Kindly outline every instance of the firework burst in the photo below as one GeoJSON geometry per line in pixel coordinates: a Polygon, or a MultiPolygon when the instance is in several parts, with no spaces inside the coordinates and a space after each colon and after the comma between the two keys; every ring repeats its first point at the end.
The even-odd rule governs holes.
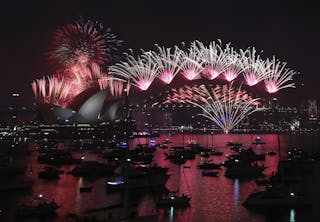
{"type": "Polygon", "coordinates": [[[71,65],[75,63],[83,63],[94,62],[101,66],[108,62],[108,63],[112,62],[113,55],[121,45],[122,41],[118,40],[115,35],[111,33],[111,28],[105,28],[102,24],[96,21],[88,20],[82,18],[69,24],[68,24],[57,30],[54,36],[49,53],[49,59],[63,67],[71,65]]]}
{"type": "Polygon", "coordinates": [[[188,103],[200,108],[204,112],[197,115],[204,116],[212,121],[224,131],[224,133],[228,133],[247,116],[257,111],[263,110],[265,108],[259,108],[259,98],[253,98],[239,88],[238,90],[232,88],[232,83],[228,86],[226,85],[222,87],[218,86],[209,90],[203,85],[199,87],[187,87],[184,89],[174,90],[172,95],[169,95],[164,103],[180,102],[178,103],[188,103]]]}
{"type": "Polygon", "coordinates": [[[200,54],[199,53],[200,51],[197,42],[193,42],[187,52],[182,51],[180,63],[180,68],[184,77],[189,80],[194,80],[200,78],[200,74],[203,70],[202,66],[204,62],[201,58],[200,54]]]}
{"type": "MultiPolygon", "coordinates": [[[[229,63],[226,52],[222,47],[220,41],[216,42],[211,42],[207,48],[202,42],[196,41],[196,45],[198,45],[198,52],[204,62],[205,69],[204,69],[203,73],[208,79],[212,80],[218,77],[220,74],[225,72],[228,68],[230,64],[229,63]]],[[[229,45],[226,46],[229,47],[229,45]]]]}
{"type": "Polygon", "coordinates": [[[34,95],[37,100],[46,103],[51,103],[56,105],[65,106],[65,102],[67,99],[69,95],[69,91],[71,90],[70,85],[66,84],[65,83],[63,79],[61,80],[55,77],[43,77],[42,79],[38,79],[32,82],[31,84],[34,95]]]}
{"type": "Polygon", "coordinates": [[[128,94],[130,89],[129,83],[128,85],[127,83],[125,87],[123,80],[116,78],[115,78],[108,76],[104,76],[100,78],[98,82],[99,82],[100,90],[104,90],[108,89],[110,91],[111,95],[118,98],[122,96],[124,91],[126,91],[128,94]]]}
{"type": "Polygon", "coordinates": [[[127,55],[127,61],[119,63],[109,67],[109,74],[110,74],[121,79],[124,79],[131,83],[143,91],[146,91],[154,80],[154,79],[158,77],[158,68],[157,64],[153,60],[153,56],[151,52],[144,52],[142,56],[136,59],[133,55],[127,55]]]}
{"type": "Polygon", "coordinates": [[[170,48],[161,47],[157,46],[158,50],[158,52],[151,52],[153,59],[155,63],[158,67],[159,77],[165,84],[170,84],[174,77],[179,73],[180,69],[179,63],[180,63],[182,52],[176,45],[173,50],[170,48]]]}
{"type": "Polygon", "coordinates": [[[231,47],[228,44],[224,50],[225,55],[226,53],[226,58],[228,62],[229,65],[227,70],[223,73],[223,75],[228,82],[230,82],[234,80],[236,78],[244,71],[244,67],[241,61],[243,60],[243,57],[244,55],[237,52],[231,47]]]}
{"type": "Polygon", "coordinates": [[[266,77],[264,81],[267,92],[271,93],[275,93],[282,89],[287,88],[295,88],[295,87],[294,83],[291,83],[293,77],[296,73],[296,72],[286,67],[287,64],[284,62],[278,61],[274,58],[271,60],[267,60],[270,65],[270,71],[268,75],[266,77]]]}
{"type": "Polygon", "coordinates": [[[243,56],[242,57],[242,62],[244,69],[243,75],[247,84],[250,86],[256,85],[256,84],[265,79],[266,79],[269,74],[270,67],[270,63],[261,59],[259,54],[257,54],[255,48],[248,48],[248,49],[244,51],[240,50],[240,52],[243,56]]]}

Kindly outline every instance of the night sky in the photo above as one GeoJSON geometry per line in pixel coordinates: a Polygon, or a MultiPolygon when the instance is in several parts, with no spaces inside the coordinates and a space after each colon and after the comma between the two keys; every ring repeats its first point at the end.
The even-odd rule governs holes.
{"type": "Polygon", "coordinates": [[[320,38],[320,14],[316,5],[305,1],[296,3],[292,1],[267,1],[263,0],[255,1],[199,1],[135,1],[125,0],[108,1],[66,1],[11,1],[7,3],[1,2],[0,10],[1,22],[0,49],[2,81],[0,87],[1,110],[6,110],[10,104],[11,94],[17,92],[22,94],[21,105],[29,107],[34,103],[30,84],[33,79],[52,74],[52,69],[45,56],[53,32],[61,26],[80,16],[88,17],[98,20],[111,28],[118,37],[123,40],[126,48],[140,49],[138,48],[152,49],[155,42],[160,45],[171,46],[183,41],[188,43],[196,39],[205,42],[218,39],[222,39],[224,43],[232,42],[234,48],[245,48],[249,46],[254,46],[259,50],[264,50],[263,56],[270,57],[275,54],[279,59],[287,62],[289,67],[302,73],[296,79],[298,89],[292,89],[280,91],[283,97],[301,102],[303,98],[308,99],[320,97],[318,86],[320,79],[317,66],[319,62],[320,38]],[[304,86],[300,87],[303,81],[304,86]]]}

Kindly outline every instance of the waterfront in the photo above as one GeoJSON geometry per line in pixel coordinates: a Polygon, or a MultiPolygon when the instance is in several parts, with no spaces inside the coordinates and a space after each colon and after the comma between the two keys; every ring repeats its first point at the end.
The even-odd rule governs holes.
{"type": "MultiPolygon", "coordinates": [[[[188,161],[184,164],[191,167],[186,169],[181,165],[176,165],[164,159],[166,150],[157,148],[154,157],[155,162],[162,167],[169,167],[168,173],[170,177],[166,184],[168,190],[187,194],[191,196],[190,207],[182,210],[171,208],[164,210],[158,210],[156,204],[157,195],[152,195],[158,191],[152,189],[130,193],[128,199],[133,202],[137,210],[137,216],[144,216],[157,215],[155,221],[259,221],[300,221],[299,218],[314,217],[314,210],[305,211],[300,216],[300,211],[289,210],[275,214],[260,214],[247,210],[242,204],[249,194],[263,188],[257,186],[254,179],[248,180],[230,179],[224,176],[224,166],[221,171],[218,178],[203,177],[197,166],[204,159],[197,155],[195,160],[188,161]]],[[[63,166],[64,173],[59,180],[47,181],[36,178],[38,174],[46,165],[37,163],[38,152],[33,152],[25,157],[20,157],[15,160],[17,164],[23,164],[26,168],[26,175],[35,180],[31,192],[12,193],[8,192],[2,192],[0,201],[1,221],[14,221],[15,215],[15,209],[18,204],[30,202],[36,196],[41,194],[49,200],[53,199],[62,206],[57,212],[58,216],[51,221],[75,221],[66,216],[71,213],[78,215],[95,215],[99,218],[107,218],[111,211],[114,219],[122,218],[126,209],[122,207],[116,209],[86,214],[86,210],[108,206],[113,204],[122,203],[125,199],[125,193],[106,193],[106,178],[87,178],[77,177],[65,173],[75,166],[63,166]],[[92,192],[82,193],[78,189],[83,186],[93,186],[92,192]]],[[[242,143],[245,148],[251,146],[258,153],[273,151],[277,152],[277,156],[267,156],[264,165],[268,167],[263,173],[268,177],[276,171],[279,158],[278,152],[279,146],[283,157],[288,149],[297,147],[315,149],[315,144],[319,144],[319,138],[310,136],[294,136],[270,134],[262,135],[245,134],[213,135],[177,135],[171,136],[162,133],[159,138],[154,138],[158,143],[168,139],[173,142],[170,146],[179,146],[193,140],[203,146],[212,146],[218,150],[224,152],[224,156],[214,156],[210,158],[216,163],[224,161],[226,155],[233,153],[225,144],[229,141],[242,143]],[[258,136],[267,143],[263,145],[252,145],[251,142],[258,136]]],[[[106,161],[97,154],[86,151],[73,153],[76,158],[82,156],[87,160],[96,160],[100,162],[106,161]]],[[[140,138],[133,141],[130,146],[134,147],[139,143],[144,143],[150,140],[140,138]]],[[[19,219],[23,221],[40,221],[35,219],[19,219]]],[[[30,143],[30,149],[35,145],[30,143]]]]}

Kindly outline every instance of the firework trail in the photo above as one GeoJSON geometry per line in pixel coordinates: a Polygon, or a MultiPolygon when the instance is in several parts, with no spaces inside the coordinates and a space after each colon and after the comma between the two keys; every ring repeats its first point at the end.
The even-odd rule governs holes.
{"type": "MultiPolygon", "coordinates": [[[[205,68],[203,72],[204,75],[210,80],[217,78],[220,74],[225,72],[228,68],[230,64],[229,65],[229,60],[227,59],[227,55],[226,50],[223,50],[222,46],[221,41],[216,42],[212,41],[207,48],[203,43],[199,42],[201,41],[196,41],[195,43],[198,47],[198,54],[200,55],[201,59],[204,63],[205,68]]],[[[229,48],[229,45],[225,46],[229,48]]]]}
{"type": "Polygon", "coordinates": [[[191,81],[192,80],[198,79],[200,78],[200,74],[203,70],[202,66],[204,62],[201,58],[201,57],[199,53],[200,52],[198,46],[196,42],[193,42],[187,52],[182,51],[180,59],[180,68],[182,71],[183,76],[187,79],[191,81]]]}
{"type": "Polygon", "coordinates": [[[173,95],[169,95],[164,103],[170,103],[175,102],[184,103],[188,103],[195,106],[200,108],[204,113],[197,114],[207,118],[214,122],[218,126],[222,129],[224,133],[228,133],[243,119],[247,116],[253,113],[265,109],[263,108],[259,108],[259,98],[253,98],[243,91],[241,91],[241,88],[237,89],[232,88],[232,83],[228,86],[226,85],[222,87],[218,86],[209,90],[203,85],[199,87],[195,87],[176,90],[174,91],[173,95]]]}
{"type": "Polygon", "coordinates": [[[66,106],[65,102],[69,96],[70,86],[64,82],[64,81],[54,77],[43,77],[42,79],[38,79],[32,82],[31,84],[33,91],[34,95],[38,101],[40,101],[44,103],[49,103],[61,106],[66,106]]]}
{"type": "Polygon", "coordinates": [[[224,52],[226,55],[227,62],[229,63],[228,69],[223,73],[224,78],[229,82],[233,81],[236,78],[244,71],[244,67],[241,61],[243,60],[243,57],[244,55],[237,52],[231,47],[228,44],[224,50],[224,52]]]}
{"type": "Polygon", "coordinates": [[[248,48],[246,51],[240,50],[240,52],[243,56],[242,57],[242,62],[244,69],[243,75],[247,85],[251,86],[255,85],[261,81],[265,80],[269,74],[270,70],[270,63],[261,59],[259,54],[257,54],[255,48],[248,48]]]}
{"type": "Polygon", "coordinates": [[[156,52],[151,52],[152,58],[154,62],[158,67],[159,76],[158,77],[166,84],[170,84],[174,77],[179,73],[180,69],[180,63],[182,52],[176,45],[173,49],[169,48],[161,47],[157,46],[158,51],[156,52]]]}
{"type": "Polygon", "coordinates": [[[146,91],[154,80],[154,79],[158,77],[158,68],[157,64],[153,60],[153,54],[150,52],[144,52],[141,56],[136,59],[133,55],[127,55],[127,61],[119,63],[115,65],[109,67],[109,72],[112,76],[127,80],[129,82],[137,87],[142,91],[146,91]]]}
{"type": "Polygon", "coordinates": [[[270,65],[270,71],[268,75],[266,77],[264,81],[267,92],[271,93],[275,93],[282,89],[287,88],[295,88],[295,84],[290,82],[295,74],[296,74],[296,72],[285,67],[288,65],[284,62],[279,61],[275,59],[275,57],[274,56],[272,60],[267,60],[270,65]]]}
{"type": "Polygon", "coordinates": [[[127,83],[125,87],[124,83],[122,79],[115,78],[108,76],[103,76],[105,77],[101,77],[98,82],[99,82],[100,90],[104,90],[108,89],[110,92],[112,96],[119,98],[122,96],[124,91],[126,90],[126,91],[129,95],[130,87],[128,83],[127,83]]]}

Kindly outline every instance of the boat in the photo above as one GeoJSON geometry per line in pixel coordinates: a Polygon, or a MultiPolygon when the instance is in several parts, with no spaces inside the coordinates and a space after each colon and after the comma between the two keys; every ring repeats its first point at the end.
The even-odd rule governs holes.
{"type": "MultiPolygon", "coordinates": [[[[178,186],[178,190],[175,192],[170,192],[168,196],[160,198],[157,203],[157,205],[159,208],[176,207],[186,207],[190,206],[190,203],[191,197],[188,196],[184,194],[180,195],[179,196],[180,184],[181,170],[183,170],[184,169],[180,167],[179,168],[178,186]]],[[[187,187],[190,194],[190,192],[189,185],[188,185],[184,171],[183,171],[184,179],[185,177],[187,187]]]]}
{"type": "Polygon", "coordinates": [[[223,155],[223,152],[217,151],[217,150],[213,148],[212,150],[211,148],[210,154],[215,156],[219,156],[223,155]]]}
{"type": "Polygon", "coordinates": [[[173,142],[169,141],[169,139],[165,139],[163,142],[163,144],[171,144],[173,142]]]}
{"type": "Polygon", "coordinates": [[[111,181],[106,181],[106,186],[108,191],[120,191],[124,189],[125,187],[129,189],[151,188],[158,187],[163,187],[167,181],[169,177],[169,175],[165,174],[155,174],[149,173],[151,174],[140,174],[128,176],[128,178],[111,181]]]}
{"type": "Polygon", "coordinates": [[[164,149],[168,148],[168,146],[164,144],[162,144],[158,147],[164,149]]]}
{"type": "Polygon", "coordinates": [[[93,187],[92,186],[88,186],[86,187],[80,187],[79,191],[80,189],[80,192],[91,192],[93,187]]]}
{"type": "Polygon", "coordinates": [[[43,164],[56,165],[70,165],[79,164],[83,161],[81,158],[77,159],[73,158],[71,153],[66,151],[55,151],[42,155],[38,156],[38,162],[43,164]]]}
{"type": "Polygon", "coordinates": [[[201,157],[208,158],[210,156],[208,152],[201,152],[200,155],[201,157]]]}
{"type": "Polygon", "coordinates": [[[219,173],[220,172],[214,171],[209,171],[205,170],[203,171],[202,172],[202,176],[203,176],[218,177],[219,173]]]}
{"type": "Polygon", "coordinates": [[[237,166],[235,165],[231,167],[228,167],[226,171],[225,172],[225,176],[231,178],[245,178],[258,177],[262,177],[264,176],[263,171],[265,168],[264,166],[260,166],[254,165],[253,166],[244,164],[240,164],[237,166]]]}
{"type": "Polygon", "coordinates": [[[172,206],[177,207],[181,206],[180,207],[188,206],[191,204],[189,203],[191,198],[183,194],[184,195],[178,196],[180,195],[172,195],[166,198],[163,198],[159,199],[157,203],[158,207],[170,207],[172,206]]]}
{"type": "Polygon", "coordinates": [[[254,141],[251,143],[256,145],[261,144],[266,144],[266,142],[262,141],[260,137],[258,137],[260,136],[256,137],[254,141]]]}
{"type": "Polygon", "coordinates": [[[240,147],[243,145],[241,143],[233,142],[234,141],[229,141],[229,143],[228,141],[226,145],[232,147],[240,147]]]}
{"type": "Polygon", "coordinates": [[[267,153],[266,151],[266,155],[271,156],[275,156],[276,154],[276,152],[272,151],[268,151],[267,153]]]}
{"type": "Polygon", "coordinates": [[[59,170],[53,167],[45,167],[44,171],[39,172],[38,174],[38,178],[50,180],[51,179],[59,179],[59,175],[64,173],[64,171],[59,170]]]}
{"type": "Polygon", "coordinates": [[[43,217],[54,216],[56,212],[55,211],[60,207],[53,199],[51,202],[45,201],[43,200],[41,195],[40,194],[38,199],[39,201],[37,205],[22,205],[18,206],[16,213],[17,216],[20,217],[43,217]]]}
{"type": "Polygon", "coordinates": [[[278,187],[267,187],[265,191],[255,192],[257,193],[250,194],[246,201],[242,202],[245,207],[252,208],[270,209],[289,208],[289,209],[296,208],[311,207],[312,205],[312,199],[305,196],[297,195],[296,194],[292,192],[288,192],[278,187]]]}
{"type": "Polygon", "coordinates": [[[124,183],[126,183],[122,180],[117,180],[113,181],[107,181],[106,186],[108,191],[118,191],[123,189],[124,187],[124,183]]]}
{"type": "Polygon", "coordinates": [[[220,169],[221,164],[209,163],[210,162],[205,162],[203,163],[198,165],[198,168],[201,169],[207,170],[212,169],[220,169]]]}
{"type": "Polygon", "coordinates": [[[269,184],[271,182],[267,179],[259,179],[255,180],[255,181],[258,187],[259,186],[265,186],[269,184]]]}

